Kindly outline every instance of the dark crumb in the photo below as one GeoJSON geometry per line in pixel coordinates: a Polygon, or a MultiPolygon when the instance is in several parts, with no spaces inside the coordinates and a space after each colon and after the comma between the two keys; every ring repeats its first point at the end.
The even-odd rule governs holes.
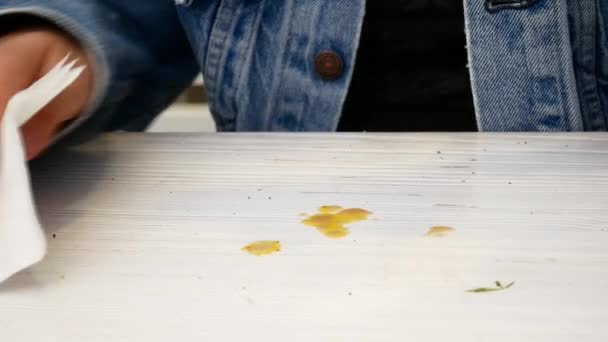
{"type": "Polygon", "coordinates": [[[532,211],[529,213],[532,215],[535,213],[532,211]]]}
{"type": "Polygon", "coordinates": [[[115,181],[115,178],[112,177],[111,180],[114,181],[115,181]]]}
{"type": "Polygon", "coordinates": [[[250,197],[249,195],[247,198],[248,200],[252,198],[250,197]]]}
{"type": "Polygon", "coordinates": [[[570,146],[568,145],[563,146],[566,147],[566,148],[570,146]]]}
{"type": "Polygon", "coordinates": [[[524,144],[528,144],[528,142],[526,141],[524,141],[524,144]]]}
{"type": "Polygon", "coordinates": [[[473,175],[477,174],[475,173],[477,172],[472,172],[473,175]]]}
{"type": "Polygon", "coordinates": [[[476,158],[472,158],[472,159],[469,160],[473,162],[477,161],[477,159],[476,158]]]}
{"type": "Polygon", "coordinates": [[[349,292],[348,295],[351,296],[352,296],[352,292],[349,292]]]}
{"type": "Polygon", "coordinates": [[[268,199],[271,200],[273,198],[269,196],[268,199]]]}
{"type": "Polygon", "coordinates": [[[55,239],[56,238],[56,234],[52,234],[52,238],[55,239]]]}
{"type": "Polygon", "coordinates": [[[484,148],[483,150],[484,152],[488,150],[484,148]]]}
{"type": "Polygon", "coordinates": [[[260,188],[258,188],[257,191],[262,191],[262,189],[260,188]]]}
{"type": "Polygon", "coordinates": [[[512,184],[511,180],[510,182],[509,180],[508,184],[512,184]]]}
{"type": "Polygon", "coordinates": [[[61,275],[60,277],[61,279],[65,279],[65,275],[61,275]]]}
{"type": "Polygon", "coordinates": [[[441,154],[441,151],[436,151],[437,154],[441,154]]]}
{"type": "Polygon", "coordinates": [[[466,180],[461,180],[462,183],[466,183],[466,180]]]}

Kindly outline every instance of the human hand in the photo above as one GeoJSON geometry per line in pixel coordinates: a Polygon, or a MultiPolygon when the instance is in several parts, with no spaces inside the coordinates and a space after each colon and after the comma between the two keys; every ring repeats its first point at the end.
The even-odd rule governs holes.
{"type": "MultiPolygon", "coordinates": [[[[71,54],[71,59],[78,59],[77,65],[89,65],[87,56],[83,48],[68,35],[56,29],[44,28],[21,30],[13,32],[0,36],[0,120],[11,97],[29,86],[48,72],[67,55],[71,54]]],[[[93,71],[90,67],[85,69],[77,80],[45,107],[22,126],[22,133],[28,159],[33,159],[47,148],[56,134],[68,123],[74,119],[82,112],[92,96],[93,86],[93,71]]]]}

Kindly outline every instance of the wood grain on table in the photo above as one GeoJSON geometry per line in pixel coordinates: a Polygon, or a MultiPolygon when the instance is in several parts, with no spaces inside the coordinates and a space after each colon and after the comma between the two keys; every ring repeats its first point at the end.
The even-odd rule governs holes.
{"type": "Polygon", "coordinates": [[[0,341],[470,341],[608,341],[608,134],[505,135],[481,134],[213,134],[203,135],[109,134],[80,147],[54,152],[35,164],[33,179],[39,212],[48,234],[50,250],[46,260],[0,285],[0,341]],[[350,235],[342,239],[329,239],[301,222],[300,213],[314,214],[322,204],[372,210],[371,219],[349,225],[350,235]],[[258,240],[280,241],[281,250],[269,255],[251,256],[240,249],[258,240]],[[496,281],[514,286],[501,291],[471,293],[466,290],[493,286],[496,281]],[[426,236],[431,226],[453,227],[444,237],[426,236]]]}

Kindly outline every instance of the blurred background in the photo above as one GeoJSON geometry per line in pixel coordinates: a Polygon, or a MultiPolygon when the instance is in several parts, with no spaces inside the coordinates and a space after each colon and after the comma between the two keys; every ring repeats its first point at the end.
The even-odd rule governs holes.
{"type": "Polygon", "coordinates": [[[147,131],[150,132],[216,132],[215,124],[209,110],[208,99],[204,87],[204,83],[201,75],[199,75],[191,86],[180,97],[173,105],[160,115],[156,119],[150,126],[147,131]]]}

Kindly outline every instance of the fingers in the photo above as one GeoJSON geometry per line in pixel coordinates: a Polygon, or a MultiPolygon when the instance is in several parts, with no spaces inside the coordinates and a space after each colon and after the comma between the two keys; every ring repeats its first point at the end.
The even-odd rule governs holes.
{"type": "MultiPolygon", "coordinates": [[[[92,92],[93,80],[92,68],[87,67],[75,82],[71,85],[45,107],[22,127],[22,131],[26,145],[26,152],[29,159],[35,158],[48,147],[53,139],[66,123],[74,119],[81,114],[88,102],[92,92]]],[[[43,76],[60,61],[67,55],[65,49],[55,53],[53,52],[49,53],[47,59],[39,77],[43,76]]],[[[72,52],[73,58],[78,59],[78,65],[84,65],[86,57],[76,52],[72,52]]]]}
{"type": "MultiPolygon", "coordinates": [[[[0,37],[0,117],[4,111],[8,100],[18,92],[28,87],[36,80],[42,77],[47,73],[69,53],[73,59],[78,59],[78,65],[83,65],[87,63],[87,56],[77,43],[61,32],[48,31],[31,31],[11,34],[0,37]]],[[[93,77],[92,69],[88,67],[75,82],[38,113],[22,126],[22,130],[27,154],[29,159],[36,157],[49,146],[53,138],[66,122],[75,118],[81,113],[88,102],[92,93],[93,77]]]]}
{"type": "Polygon", "coordinates": [[[0,121],[7,106],[7,104],[11,97],[20,91],[28,87],[33,81],[38,70],[38,67],[29,67],[15,56],[6,54],[1,52],[3,48],[3,43],[0,39],[0,75],[2,75],[0,78],[0,121]]]}

